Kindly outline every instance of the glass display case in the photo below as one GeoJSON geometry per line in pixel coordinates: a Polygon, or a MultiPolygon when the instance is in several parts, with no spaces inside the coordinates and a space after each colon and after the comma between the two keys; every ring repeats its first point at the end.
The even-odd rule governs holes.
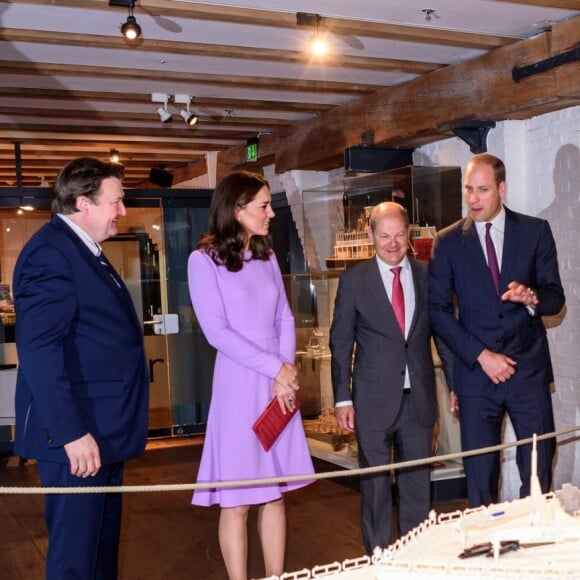
{"type": "MultiPolygon", "coordinates": [[[[335,421],[330,362],[329,334],[340,273],[343,269],[373,256],[374,250],[368,239],[367,231],[369,214],[373,206],[383,201],[396,201],[405,206],[414,225],[412,235],[414,244],[410,251],[417,257],[429,260],[430,244],[425,251],[417,241],[432,236],[432,232],[453,223],[461,217],[461,172],[459,167],[420,167],[414,166],[377,174],[347,179],[303,192],[304,222],[304,250],[308,273],[285,276],[286,291],[295,317],[297,337],[297,364],[299,368],[300,396],[303,400],[302,413],[307,437],[312,455],[347,468],[358,467],[356,440],[353,435],[339,430],[335,421]]],[[[439,455],[460,451],[458,419],[448,412],[447,387],[440,360],[433,347],[439,405],[439,417],[434,436],[434,447],[439,455]]],[[[433,472],[433,480],[455,480],[463,476],[461,463],[440,465],[433,472]]],[[[451,491],[452,496],[462,495],[460,490],[451,491]]]]}
{"type": "Polygon", "coordinates": [[[304,418],[313,419],[328,411],[334,405],[330,375],[330,362],[329,333],[336,292],[338,285],[339,272],[284,275],[285,289],[295,318],[297,347],[296,362],[300,372],[300,394],[303,404],[301,411],[304,418]]]}
{"type": "MultiPolygon", "coordinates": [[[[329,345],[329,333],[340,274],[340,270],[330,270],[325,272],[316,272],[284,276],[285,289],[295,318],[297,342],[296,364],[299,370],[300,397],[303,403],[301,410],[311,455],[346,468],[358,468],[356,439],[353,434],[339,430],[334,417],[334,401],[331,376],[331,355],[329,345]]],[[[434,363],[438,404],[438,418],[434,432],[434,448],[438,456],[461,451],[458,417],[449,412],[448,390],[441,361],[433,344],[432,350],[434,363]]],[[[457,482],[463,478],[462,464],[458,462],[437,463],[432,478],[435,482],[446,482],[437,488],[443,498],[463,496],[463,483],[457,482]]]]}
{"type": "MultiPolygon", "coordinates": [[[[461,171],[459,167],[408,166],[398,169],[360,177],[346,178],[327,185],[303,191],[304,225],[304,249],[308,271],[322,271],[335,268],[342,268],[373,255],[367,234],[368,217],[373,206],[383,201],[395,201],[406,207],[411,221],[414,226],[413,239],[429,238],[434,230],[438,230],[460,219],[462,199],[461,190],[461,171]]],[[[414,249],[423,259],[428,259],[431,245],[415,243],[414,249]]]]}

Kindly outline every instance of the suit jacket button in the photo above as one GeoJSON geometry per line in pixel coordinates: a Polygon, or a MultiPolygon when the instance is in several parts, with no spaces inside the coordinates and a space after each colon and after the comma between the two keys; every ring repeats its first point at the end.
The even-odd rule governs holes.
{"type": "Polygon", "coordinates": [[[409,344],[407,343],[405,343],[405,349],[408,349],[409,348],[409,344]]]}
{"type": "Polygon", "coordinates": [[[51,438],[50,434],[47,429],[44,429],[43,432],[45,438],[48,443],[52,443],[53,441],[52,436],[51,438]]]}
{"type": "Polygon", "coordinates": [[[498,339],[495,341],[497,345],[501,345],[503,341],[502,339],[498,339]]]}

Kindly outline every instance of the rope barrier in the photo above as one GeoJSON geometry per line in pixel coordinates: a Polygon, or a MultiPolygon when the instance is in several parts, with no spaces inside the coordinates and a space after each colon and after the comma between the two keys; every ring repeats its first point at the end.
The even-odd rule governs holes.
{"type": "MultiPolygon", "coordinates": [[[[299,475],[247,480],[240,480],[200,483],[141,485],[74,487],[0,487],[0,495],[50,494],[73,493],[126,493],[172,491],[190,491],[198,489],[209,489],[256,486],[282,483],[328,479],[358,475],[366,475],[440,462],[448,461],[525,445],[532,443],[533,437],[525,439],[467,451],[442,455],[372,467],[299,475]]],[[[548,439],[575,432],[580,430],[580,424],[569,428],[536,436],[537,441],[548,439]]]]}

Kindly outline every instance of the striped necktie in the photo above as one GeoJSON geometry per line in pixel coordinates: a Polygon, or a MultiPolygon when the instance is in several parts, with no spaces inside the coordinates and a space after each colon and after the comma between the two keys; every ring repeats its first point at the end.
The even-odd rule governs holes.
{"type": "Polygon", "coordinates": [[[112,279],[119,288],[121,288],[121,284],[117,277],[115,270],[109,262],[101,251],[97,257],[101,265],[106,268],[107,272],[112,279]]]}

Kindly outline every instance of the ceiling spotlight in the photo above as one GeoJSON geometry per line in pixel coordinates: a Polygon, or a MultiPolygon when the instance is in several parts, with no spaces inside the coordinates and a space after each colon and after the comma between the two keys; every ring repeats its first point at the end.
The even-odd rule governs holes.
{"type": "Polygon", "coordinates": [[[121,31],[124,37],[129,40],[134,40],[141,36],[141,28],[137,22],[134,16],[129,15],[125,23],[121,27],[121,31]]]}
{"type": "Polygon", "coordinates": [[[173,99],[176,105],[185,105],[185,109],[182,109],[179,113],[186,124],[192,127],[199,121],[199,117],[194,113],[189,110],[189,103],[191,103],[191,95],[174,95],[173,99]]]}
{"type": "Polygon", "coordinates": [[[194,113],[190,111],[190,103],[192,99],[191,95],[177,94],[174,97],[174,102],[177,104],[185,104],[186,108],[181,110],[179,114],[184,120],[186,124],[190,126],[194,126],[199,120],[198,116],[194,113]]]}
{"type": "Polygon", "coordinates": [[[310,50],[313,55],[317,57],[320,57],[325,55],[327,51],[327,44],[324,39],[320,37],[317,31],[311,40],[310,45],[310,50]]]}
{"type": "Polygon", "coordinates": [[[191,126],[195,125],[198,121],[198,116],[194,113],[189,110],[189,104],[186,108],[180,111],[180,115],[184,120],[187,125],[191,126]]]}
{"type": "Polygon", "coordinates": [[[160,118],[161,122],[166,123],[170,122],[172,118],[172,114],[168,111],[167,107],[157,107],[157,112],[160,118]]]}
{"type": "Polygon", "coordinates": [[[119,151],[111,147],[110,152],[110,162],[115,164],[119,164],[120,162],[120,158],[119,151]]]}
{"type": "Polygon", "coordinates": [[[328,46],[326,41],[323,36],[318,32],[323,18],[318,14],[312,13],[297,12],[297,25],[300,26],[313,27],[314,32],[309,42],[309,49],[311,54],[316,57],[324,56],[328,50],[328,46]]]}
{"type": "Polygon", "coordinates": [[[108,4],[127,6],[129,13],[126,22],[121,25],[121,34],[128,40],[135,40],[141,36],[142,31],[133,14],[135,4],[135,0],[110,0],[108,4]]]}
{"type": "Polygon", "coordinates": [[[163,106],[156,109],[162,123],[167,123],[171,120],[172,116],[168,109],[168,105],[169,95],[162,93],[152,93],[152,102],[163,103],[163,106]]]}

